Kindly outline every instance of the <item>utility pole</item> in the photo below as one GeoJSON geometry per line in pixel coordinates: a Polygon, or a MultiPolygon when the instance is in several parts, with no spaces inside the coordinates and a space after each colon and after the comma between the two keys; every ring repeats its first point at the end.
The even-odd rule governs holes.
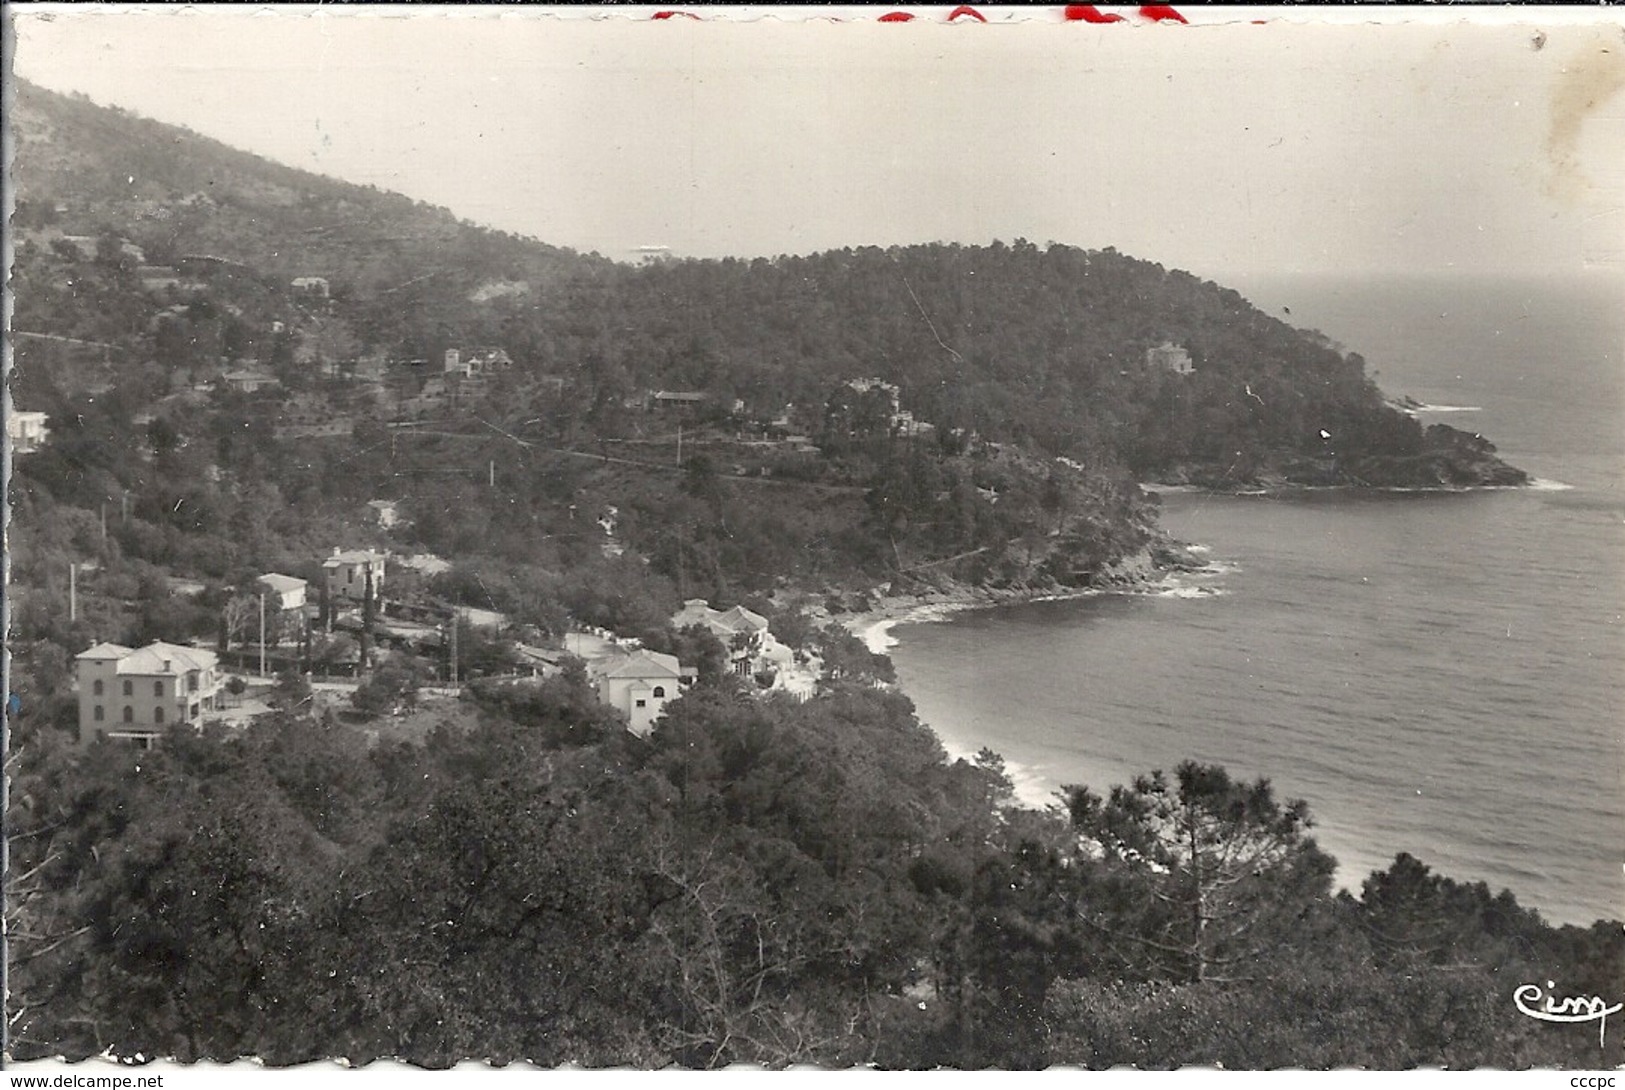
{"type": "Polygon", "coordinates": [[[678,425],[677,437],[676,462],[677,467],[681,468],[682,440],[682,426],[680,422],[678,425]]]}
{"type": "Polygon", "coordinates": [[[259,676],[263,679],[266,675],[266,625],[265,594],[262,589],[259,595],[259,676]]]}
{"type": "Polygon", "coordinates": [[[107,533],[107,521],[106,504],[105,501],[100,505],[100,525],[101,543],[105,553],[107,533]]]}
{"type": "Polygon", "coordinates": [[[686,583],[686,552],[682,536],[678,533],[677,537],[678,577],[678,588],[680,600],[686,600],[688,593],[686,583]]]}
{"type": "Polygon", "coordinates": [[[489,461],[489,472],[488,483],[490,488],[494,489],[495,484],[494,475],[494,459],[489,461]]]}
{"type": "Polygon", "coordinates": [[[76,597],[76,578],[77,564],[70,561],[70,622],[74,622],[77,618],[76,597]]]}
{"type": "Polygon", "coordinates": [[[458,680],[458,623],[459,619],[454,609],[451,622],[450,645],[450,684],[453,689],[457,688],[458,680]]]}

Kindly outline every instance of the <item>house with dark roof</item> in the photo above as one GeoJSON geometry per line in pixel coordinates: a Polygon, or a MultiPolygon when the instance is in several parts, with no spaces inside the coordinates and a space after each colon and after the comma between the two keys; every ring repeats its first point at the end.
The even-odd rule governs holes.
{"type": "Polygon", "coordinates": [[[533,678],[549,678],[561,674],[569,653],[561,649],[549,648],[526,644],[521,642],[515,644],[514,652],[520,672],[528,672],[533,678]]]}
{"type": "Polygon", "coordinates": [[[650,392],[647,398],[646,407],[654,411],[677,412],[687,412],[697,410],[708,402],[709,396],[704,392],[656,390],[650,392]]]}

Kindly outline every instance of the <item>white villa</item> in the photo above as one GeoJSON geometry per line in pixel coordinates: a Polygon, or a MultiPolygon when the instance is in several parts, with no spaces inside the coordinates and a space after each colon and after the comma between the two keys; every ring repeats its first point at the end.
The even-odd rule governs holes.
{"type": "Polygon", "coordinates": [[[386,566],[386,555],[369,549],[345,551],[335,547],[332,555],[323,562],[329,601],[336,606],[343,600],[358,603],[364,602],[369,575],[375,605],[381,605],[386,566]]]}
{"type": "Polygon", "coordinates": [[[76,656],[75,675],[79,701],[80,743],[85,746],[100,736],[129,739],[147,749],[173,723],[201,724],[206,713],[219,707],[221,682],[215,653],[192,647],[156,642],[138,650],[111,643],[97,644],[76,656]]]}
{"type": "Polygon", "coordinates": [[[794,663],[794,652],[771,635],[767,618],[738,605],[726,610],[714,610],[705,599],[687,599],[682,609],[672,617],[672,626],[676,629],[697,625],[711,632],[728,649],[731,670],[739,676],[748,677],[766,668],[782,669],[794,663]]]}
{"type": "Polygon", "coordinates": [[[683,667],[675,656],[644,650],[638,650],[593,663],[588,669],[596,682],[600,701],[627,715],[630,731],[640,736],[647,736],[666,705],[694,681],[697,671],[692,667],[683,667]]]}

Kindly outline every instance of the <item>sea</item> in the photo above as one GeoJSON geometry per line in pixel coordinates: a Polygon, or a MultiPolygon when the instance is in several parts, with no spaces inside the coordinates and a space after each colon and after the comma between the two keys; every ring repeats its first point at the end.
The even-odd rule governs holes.
{"type": "Polygon", "coordinates": [[[1359,352],[1384,393],[1419,401],[1418,418],[1481,433],[1536,480],[1530,488],[1457,492],[1314,491],[1272,495],[1162,494],[1161,525],[1208,561],[1204,571],[1174,577],[1146,593],[1112,593],[941,615],[921,614],[868,632],[872,646],[892,654],[902,687],[954,755],[990,748],[1003,757],[1023,802],[1050,805],[1063,784],[1103,790],[1186,759],[1222,764],[1235,776],[1269,778],[1278,796],[1308,801],[1318,843],[1339,861],[1338,884],[1352,890],[1405,851],[1454,880],[1486,883],[1558,924],[1625,918],[1625,275],[1559,279],[1441,277],[1260,279],[1235,284],[1256,306],[1359,352]]]}

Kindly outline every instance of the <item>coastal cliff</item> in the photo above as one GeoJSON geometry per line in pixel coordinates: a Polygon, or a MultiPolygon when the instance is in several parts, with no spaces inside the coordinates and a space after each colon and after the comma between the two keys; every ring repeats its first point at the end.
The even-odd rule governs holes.
{"type": "Polygon", "coordinates": [[[1481,436],[1436,423],[1425,430],[1420,450],[1370,451],[1342,457],[1331,451],[1320,454],[1273,452],[1246,464],[1189,463],[1174,465],[1156,475],[1154,484],[1189,487],[1219,492],[1273,491],[1310,487],[1342,487],[1424,491],[1428,490],[1457,491],[1478,488],[1524,487],[1532,481],[1527,473],[1499,458],[1495,445],[1481,436]]]}

